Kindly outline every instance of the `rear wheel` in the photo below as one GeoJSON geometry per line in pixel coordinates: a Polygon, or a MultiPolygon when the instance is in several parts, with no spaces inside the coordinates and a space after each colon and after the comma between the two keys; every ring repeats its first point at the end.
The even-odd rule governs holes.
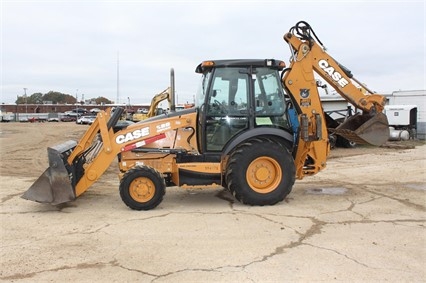
{"type": "Polygon", "coordinates": [[[275,141],[265,138],[255,138],[239,146],[230,156],[226,171],[226,180],[229,189],[240,202],[251,205],[273,205],[283,200],[291,191],[295,178],[295,168],[293,159],[287,148],[275,141]]]}
{"type": "Polygon", "coordinates": [[[137,210],[149,210],[155,208],[162,200],[165,193],[166,184],[164,179],[159,172],[152,168],[144,166],[138,166],[131,169],[125,173],[120,183],[120,196],[125,204],[132,209],[137,210]]]}

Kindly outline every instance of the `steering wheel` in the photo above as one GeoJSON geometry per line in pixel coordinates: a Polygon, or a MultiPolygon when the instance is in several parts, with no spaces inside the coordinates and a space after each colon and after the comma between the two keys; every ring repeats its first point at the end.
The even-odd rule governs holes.
{"type": "Polygon", "coordinates": [[[222,114],[227,114],[227,109],[223,106],[224,105],[217,100],[214,100],[213,106],[218,108],[219,110],[222,114]]]}

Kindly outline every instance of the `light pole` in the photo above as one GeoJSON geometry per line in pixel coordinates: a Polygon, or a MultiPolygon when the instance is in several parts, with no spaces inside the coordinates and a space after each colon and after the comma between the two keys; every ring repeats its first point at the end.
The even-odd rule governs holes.
{"type": "Polygon", "coordinates": [[[26,114],[27,112],[27,96],[26,92],[27,88],[23,88],[24,90],[25,105],[26,106],[25,110],[26,108],[26,114]]]}

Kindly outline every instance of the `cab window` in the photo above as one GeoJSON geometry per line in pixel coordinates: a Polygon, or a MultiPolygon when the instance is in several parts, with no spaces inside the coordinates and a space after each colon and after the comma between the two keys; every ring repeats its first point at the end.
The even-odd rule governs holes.
{"type": "Polygon", "coordinates": [[[210,91],[210,98],[208,102],[208,108],[207,115],[219,116],[234,115],[246,115],[240,112],[247,109],[248,93],[248,78],[247,74],[241,74],[238,72],[239,68],[217,68],[215,73],[210,91]]]}

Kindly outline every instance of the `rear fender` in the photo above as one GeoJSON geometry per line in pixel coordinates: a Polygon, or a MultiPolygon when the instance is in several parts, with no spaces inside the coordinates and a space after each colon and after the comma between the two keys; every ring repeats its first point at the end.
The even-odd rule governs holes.
{"type": "Polygon", "coordinates": [[[293,139],[293,134],[290,133],[282,129],[265,127],[258,127],[260,128],[255,128],[251,130],[243,132],[243,133],[237,136],[226,144],[223,152],[223,156],[229,155],[232,150],[240,144],[245,141],[258,136],[269,136],[275,139],[283,141],[283,145],[291,152],[294,144],[293,139]]]}

